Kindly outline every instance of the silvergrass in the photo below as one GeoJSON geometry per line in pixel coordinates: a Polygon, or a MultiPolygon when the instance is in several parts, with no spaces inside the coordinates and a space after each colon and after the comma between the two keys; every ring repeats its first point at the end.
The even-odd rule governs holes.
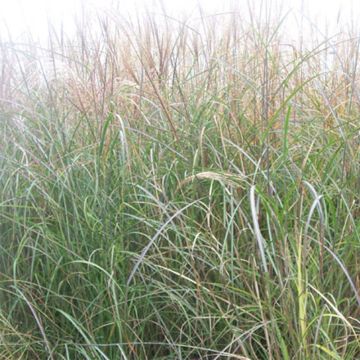
{"type": "Polygon", "coordinates": [[[359,41],[354,28],[330,38],[314,32],[313,37],[288,44],[284,16],[269,10],[259,13],[249,5],[249,22],[238,9],[211,17],[204,14],[181,21],[165,14],[123,19],[116,12],[86,16],[73,38],[50,28],[47,45],[36,44],[30,38],[23,42],[5,41],[0,42],[0,359],[299,359],[357,359],[360,355],[359,293],[360,209],[359,77],[358,56],[359,41]],[[323,64],[330,50],[336,53],[332,63],[323,64]]]}

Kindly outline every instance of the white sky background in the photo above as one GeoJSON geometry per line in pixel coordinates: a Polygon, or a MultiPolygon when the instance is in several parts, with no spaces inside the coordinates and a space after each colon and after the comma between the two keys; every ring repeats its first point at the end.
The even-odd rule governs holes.
{"type": "MultiPolygon", "coordinates": [[[[147,8],[151,11],[157,11],[154,3],[160,3],[154,0],[35,0],[0,0],[0,38],[6,38],[8,32],[15,41],[22,35],[31,33],[35,39],[46,39],[48,20],[57,27],[61,22],[67,31],[71,34],[75,16],[81,16],[82,7],[92,10],[106,11],[111,8],[111,4],[115,3],[123,15],[147,8]]],[[[360,0],[283,0],[285,10],[292,10],[291,15],[287,17],[286,30],[290,33],[297,33],[298,29],[300,9],[304,7],[307,17],[303,22],[304,29],[310,28],[310,22],[323,29],[325,22],[329,24],[330,34],[342,31],[339,22],[346,26],[350,26],[352,20],[355,24],[360,14],[360,0]]],[[[200,5],[206,13],[212,14],[223,11],[231,4],[236,4],[239,10],[244,5],[258,6],[265,4],[270,7],[279,6],[281,0],[162,0],[168,14],[181,17],[183,13],[193,13],[200,5]]]]}

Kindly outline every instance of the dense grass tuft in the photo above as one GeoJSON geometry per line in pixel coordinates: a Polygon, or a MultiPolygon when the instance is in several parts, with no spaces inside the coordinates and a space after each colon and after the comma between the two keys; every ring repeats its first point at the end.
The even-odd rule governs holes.
{"type": "Polygon", "coordinates": [[[43,48],[34,43],[16,43],[10,39],[1,41],[0,84],[1,127],[0,156],[0,359],[9,359],[323,359],[360,359],[360,195],[360,112],[358,56],[359,39],[349,32],[328,40],[312,38],[311,44],[284,45],[284,29],[274,20],[246,23],[235,13],[178,22],[168,17],[148,16],[130,24],[112,14],[82,26],[74,39],[49,29],[49,44],[43,48]],[[330,63],[326,58],[330,52],[337,54],[330,63]]]}

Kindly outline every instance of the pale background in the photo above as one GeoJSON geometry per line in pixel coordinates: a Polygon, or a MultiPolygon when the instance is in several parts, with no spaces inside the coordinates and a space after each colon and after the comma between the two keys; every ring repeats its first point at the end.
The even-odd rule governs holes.
{"type": "MultiPolygon", "coordinates": [[[[0,34],[1,39],[10,33],[12,38],[16,40],[21,35],[30,33],[37,39],[45,39],[47,32],[47,23],[50,22],[56,26],[62,24],[69,34],[73,29],[73,20],[75,15],[80,16],[84,7],[88,11],[95,11],[106,12],[114,3],[123,15],[133,14],[135,10],[140,11],[147,9],[154,12],[159,11],[159,1],[149,0],[61,0],[0,0],[0,34]]],[[[360,0],[288,0],[283,2],[285,9],[292,11],[287,18],[286,25],[289,29],[289,33],[298,33],[299,17],[302,8],[306,14],[305,21],[303,17],[302,26],[306,28],[313,24],[323,30],[325,26],[330,34],[342,31],[356,21],[360,14],[360,0]]],[[[270,0],[162,0],[167,12],[180,17],[182,13],[193,14],[200,5],[209,14],[224,11],[232,4],[236,4],[238,9],[248,6],[249,2],[253,6],[260,6],[265,4],[270,8],[278,7],[281,1],[270,0]]]]}

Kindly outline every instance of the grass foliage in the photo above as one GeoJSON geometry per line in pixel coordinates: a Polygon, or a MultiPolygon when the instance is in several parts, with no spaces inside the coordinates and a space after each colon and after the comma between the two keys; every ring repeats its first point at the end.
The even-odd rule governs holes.
{"type": "Polygon", "coordinates": [[[285,359],[360,359],[360,196],[360,105],[358,57],[360,41],[352,28],[333,38],[312,37],[310,42],[286,43],[281,18],[264,18],[255,14],[247,23],[237,11],[225,14],[177,21],[169,17],[149,14],[130,23],[113,13],[80,23],[75,38],[50,28],[47,46],[41,46],[30,38],[20,43],[10,38],[1,40],[0,83],[0,248],[0,359],[285,359]]]}

